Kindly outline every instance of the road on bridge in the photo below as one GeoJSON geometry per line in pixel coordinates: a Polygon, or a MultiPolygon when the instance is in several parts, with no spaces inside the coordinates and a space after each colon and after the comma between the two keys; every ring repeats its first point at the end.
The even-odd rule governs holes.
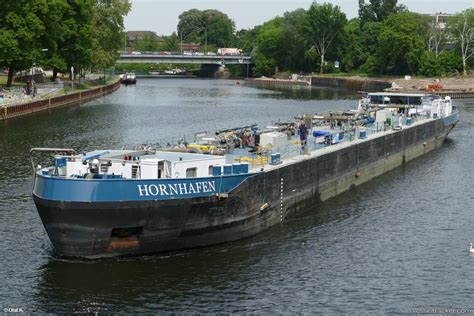
{"type": "Polygon", "coordinates": [[[167,55],[156,53],[157,54],[149,53],[143,53],[139,54],[121,54],[119,60],[118,58],[117,63],[154,63],[177,64],[204,64],[221,65],[240,64],[249,65],[254,63],[250,56],[236,55],[183,55],[179,54],[167,55]]]}

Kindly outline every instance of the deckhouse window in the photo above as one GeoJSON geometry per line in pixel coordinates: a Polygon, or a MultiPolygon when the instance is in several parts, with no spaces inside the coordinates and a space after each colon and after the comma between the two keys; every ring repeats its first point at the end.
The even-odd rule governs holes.
{"type": "Polygon", "coordinates": [[[135,165],[133,166],[132,167],[132,178],[134,179],[139,178],[140,168],[140,166],[135,165]]]}
{"type": "Polygon", "coordinates": [[[186,171],[186,177],[188,178],[192,178],[197,177],[197,168],[187,168],[186,171]]]}

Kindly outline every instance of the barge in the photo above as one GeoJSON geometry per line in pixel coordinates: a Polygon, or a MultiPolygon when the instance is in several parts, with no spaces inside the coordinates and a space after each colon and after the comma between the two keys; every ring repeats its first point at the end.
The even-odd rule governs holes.
{"type": "Polygon", "coordinates": [[[120,80],[121,83],[126,85],[135,84],[136,84],[136,77],[135,73],[124,73],[126,74],[122,74],[119,76],[120,80]]]}
{"type": "Polygon", "coordinates": [[[328,199],[365,182],[441,146],[448,134],[458,121],[458,111],[450,99],[432,95],[387,93],[372,93],[361,99],[357,108],[348,112],[307,115],[295,121],[277,124],[260,129],[255,125],[220,131],[210,134],[198,133],[192,143],[183,140],[177,146],[145,146],[127,150],[98,150],[86,153],[77,153],[72,149],[50,148],[32,148],[31,153],[34,172],[33,198],[40,217],[57,254],[62,257],[85,258],[89,259],[126,255],[136,255],[205,246],[232,241],[251,236],[283,222],[290,213],[328,199]],[[40,152],[54,156],[54,162],[47,168],[37,164],[40,152]],[[308,139],[298,135],[297,130],[307,130],[308,139]]]}

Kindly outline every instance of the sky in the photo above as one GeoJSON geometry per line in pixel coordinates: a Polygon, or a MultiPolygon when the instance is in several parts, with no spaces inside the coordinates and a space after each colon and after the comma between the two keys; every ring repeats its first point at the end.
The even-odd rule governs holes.
{"type": "MultiPolygon", "coordinates": [[[[161,35],[169,35],[176,30],[179,15],[184,11],[196,8],[200,10],[209,9],[216,9],[228,15],[236,23],[236,30],[252,28],[286,12],[301,8],[307,9],[313,1],[308,0],[190,0],[131,0],[133,8],[125,20],[125,27],[127,31],[149,30],[161,35]]],[[[469,8],[474,8],[474,0],[399,0],[398,3],[407,6],[410,11],[422,13],[434,13],[438,12],[453,13],[459,12],[469,8]]],[[[358,16],[358,0],[324,0],[339,6],[349,19],[358,16]]]]}

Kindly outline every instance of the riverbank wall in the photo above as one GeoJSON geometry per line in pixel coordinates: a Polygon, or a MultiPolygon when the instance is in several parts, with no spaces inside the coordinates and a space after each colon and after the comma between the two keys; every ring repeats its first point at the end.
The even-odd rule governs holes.
{"type": "Polygon", "coordinates": [[[110,84],[87,90],[75,92],[59,96],[55,96],[47,98],[43,98],[24,103],[12,105],[5,105],[0,108],[0,120],[4,120],[25,115],[58,107],[81,103],[95,99],[116,91],[121,85],[118,80],[110,84]]]}
{"type": "Polygon", "coordinates": [[[386,80],[375,79],[369,78],[347,77],[337,77],[315,76],[311,76],[311,86],[318,86],[339,88],[357,91],[378,92],[391,87],[391,83],[386,80]]]}
{"type": "Polygon", "coordinates": [[[444,97],[449,96],[453,99],[459,99],[474,98],[474,81],[468,79],[450,78],[443,78],[437,81],[431,78],[404,79],[394,78],[379,79],[359,77],[339,77],[317,76],[306,76],[294,75],[289,79],[257,78],[252,78],[246,79],[246,82],[260,87],[269,88],[279,88],[328,87],[354,91],[377,92],[387,90],[392,92],[409,93],[432,93],[444,97]],[[429,84],[435,82],[441,82],[444,90],[432,92],[428,90],[429,84]],[[392,84],[397,87],[392,89],[392,84]]]}
{"type": "Polygon", "coordinates": [[[326,87],[337,88],[356,91],[381,91],[392,86],[389,81],[383,80],[364,78],[327,77],[294,75],[289,79],[258,78],[252,78],[246,79],[246,82],[262,87],[272,87],[277,88],[294,87],[298,88],[305,87],[326,87]]]}
{"type": "Polygon", "coordinates": [[[311,87],[311,78],[306,76],[307,80],[299,79],[290,79],[288,80],[284,79],[262,78],[249,78],[245,79],[245,82],[251,84],[261,87],[279,88],[294,87],[298,88],[303,87],[311,87]]]}

